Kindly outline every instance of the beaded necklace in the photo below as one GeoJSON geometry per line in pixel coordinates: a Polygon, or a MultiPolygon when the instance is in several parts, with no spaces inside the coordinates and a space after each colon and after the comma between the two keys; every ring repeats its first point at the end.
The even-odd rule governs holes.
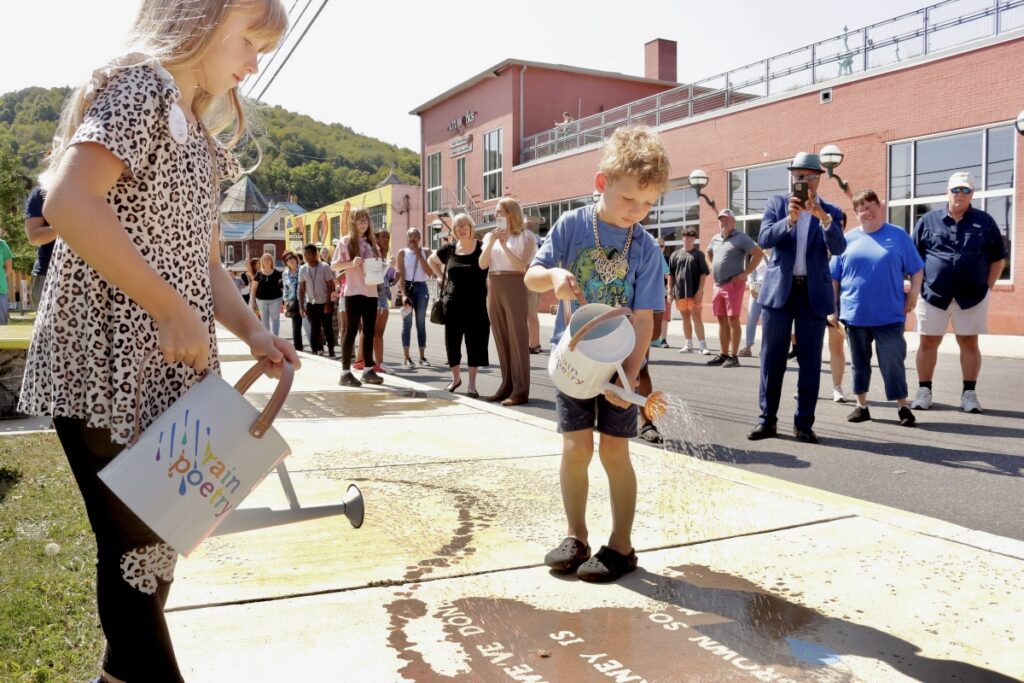
{"type": "Polygon", "coordinates": [[[635,225],[629,227],[623,249],[615,258],[609,259],[601,245],[599,234],[597,210],[596,204],[592,211],[595,246],[590,252],[590,257],[594,261],[595,269],[602,282],[607,284],[616,279],[624,279],[628,271],[628,254],[632,243],[635,225]]]}

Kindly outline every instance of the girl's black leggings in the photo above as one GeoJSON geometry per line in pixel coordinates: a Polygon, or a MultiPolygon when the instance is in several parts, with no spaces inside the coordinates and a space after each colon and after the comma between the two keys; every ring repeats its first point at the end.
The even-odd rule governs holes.
{"type": "Polygon", "coordinates": [[[124,446],[111,442],[109,429],[88,428],[84,419],[56,417],[53,422],[84,501],[87,513],[97,543],[97,600],[99,619],[107,640],[102,669],[110,675],[125,681],[183,682],[178,668],[163,611],[170,589],[177,553],[167,545],[115,496],[97,476],[98,472],[123,450],[124,446]]]}
{"type": "Polygon", "coordinates": [[[342,349],[342,361],[344,371],[349,369],[352,358],[356,336],[359,331],[360,319],[362,322],[362,345],[363,359],[366,369],[372,368],[374,364],[373,355],[373,343],[378,306],[378,298],[359,295],[345,296],[345,307],[348,318],[348,323],[342,349]]]}

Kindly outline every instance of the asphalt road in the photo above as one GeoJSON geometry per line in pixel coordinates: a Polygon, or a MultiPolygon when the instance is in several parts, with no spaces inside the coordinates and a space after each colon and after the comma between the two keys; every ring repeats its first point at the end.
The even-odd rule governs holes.
{"type": "MultiPolygon", "coordinates": [[[[795,409],[796,365],[792,362],[786,377],[780,414],[780,438],[751,443],[744,437],[757,420],[758,358],[744,358],[739,368],[706,367],[704,355],[679,354],[675,348],[651,350],[654,386],[682,398],[704,425],[701,456],[734,466],[829,491],[909,511],[1024,541],[1024,409],[1021,404],[1024,359],[985,358],[977,392],[985,410],[981,415],[959,412],[960,372],[956,355],[940,354],[934,385],[937,404],[929,411],[917,411],[918,427],[905,429],[897,422],[895,404],[872,401],[872,422],[853,424],[845,420],[853,404],[833,404],[827,361],[822,367],[822,381],[815,428],[822,442],[813,446],[797,442],[788,431],[787,410],[795,409]]],[[[442,389],[451,379],[445,364],[442,327],[428,324],[428,357],[434,367],[401,370],[400,316],[393,310],[385,334],[385,361],[398,375],[442,389]]],[[[532,356],[531,403],[514,409],[553,420],[555,391],[546,370],[548,353],[532,356]]],[[[492,393],[501,382],[492,341],[491,367],[481,370],[477,386],[482,397],[492,393]]],[[[912,348],[908,355],[908,381],[914,394],[916,383],[912,348]]],[[[876,368],[872,386],[875,398],[885,397],[876,368]]],[[[466,392],[465,368],[459,393],[466,392]]],[[[844,385],[850,389],[849,368],[844,385]]],[[[413,330],[413,358],[417,355],[413,330]]],[[[547,350],[546,332],[541,335],[547,350]]]]}

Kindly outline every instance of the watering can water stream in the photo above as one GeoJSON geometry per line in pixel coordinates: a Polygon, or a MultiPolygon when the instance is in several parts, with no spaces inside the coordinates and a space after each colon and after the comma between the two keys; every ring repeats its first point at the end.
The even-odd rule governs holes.
{"type": "Polygon", "coordinates": [[[588,303],[580,296],[581,306],[569,317],[568,302],[564,302],[565,330],[558,344],[551,352],[548,370],[556,389],[569,396],[578,399],[590,399],[610,390],[624,400],[641,407],[649,419],[656,420],[666,414],[667,400],[664,392],[655,392],[646,397],[632,391],[621,363],[633,352],[636,339],[632,323],[632,310],[627,308],[615,308],[599,303],[588,303]],[[617,374],[623,386],[617,385],[611,380],[617,374]]]}

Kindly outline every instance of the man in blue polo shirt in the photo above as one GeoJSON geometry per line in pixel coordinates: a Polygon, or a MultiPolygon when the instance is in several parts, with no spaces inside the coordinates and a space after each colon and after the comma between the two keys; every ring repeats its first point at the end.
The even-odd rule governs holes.
{"type": "Polygon", "coordinates": [[[975,413],[982,411],[975,391],[982,359],[977,336],[987,331],[988,294],[1002,271],[1007,251],[998,226],[990,215],[971,206],[974,188],[970,172],[956,172],[948,180],[948,207],[925,214],[916,224],[913,240],[925,262],[922,295],[915,310],[920,338],[916,361],[920,387],[911,406],[915,409],[929,409],[933,403],[932,382],[938,348],[951,320],[960,350],[963,385],[960,410],[975,413]]]}
{"type": "Polygon", "coordinates": [[[871,374],[872,344],[877,351],[878,366],[882,376],[887,400],[896,401],[900,425],[912,427],[917,421],[907,405],[908,391],[905,368],[906,346],[904,331],[906,316],[916,306],[922,282],[924,263],[907,233],[901,228],[885,222],[884,211],[875,192],[869,189],[858,192],[851,199],[861,226],[846,234],[847,250],[831,259],[831,273],[840,319],[845,325],[850,346],[853,375],[853,390],[857,398],[857,405],[847,418],[851,423],[871,420],[867,397],[871,374]],[[909,293],[904,293],[904,276],[911,276],[909,293]]]}

